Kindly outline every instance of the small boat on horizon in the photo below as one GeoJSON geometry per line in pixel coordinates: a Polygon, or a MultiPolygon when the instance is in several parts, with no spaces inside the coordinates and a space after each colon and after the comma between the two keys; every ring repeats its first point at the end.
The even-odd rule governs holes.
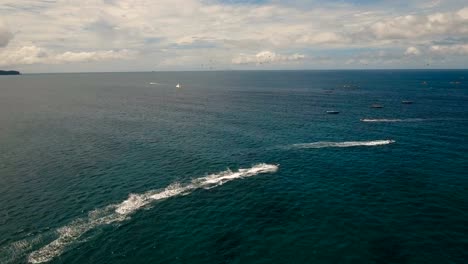
{"type": "Polygon", "coordinates": [[[339,114],[340,112],[339,111],[335,111],[331,110],[332,111],[326,111],[327,114],[339,114]]]}
{"type": "Polygon", "coordinates": [[[379,104],[373,104],[372,103],[371,108],[383,108],[383,105],[379,104]]]}
{"type": "Polygon", "coordinates": [[[176,88],[181,88],[181,85],[178,83],[176,86],[176,88]]]}
{"type": "Polygon", "coordinates": [[[403,99],[402,104],[411,104],[414,102],[409,100],[408,100],[404,100],[403,99]]]}

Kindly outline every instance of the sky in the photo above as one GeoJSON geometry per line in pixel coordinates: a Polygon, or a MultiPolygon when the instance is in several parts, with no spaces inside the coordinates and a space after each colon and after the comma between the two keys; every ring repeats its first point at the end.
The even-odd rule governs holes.
{"type": "Polygon", "coordinates": [[[287,1],[272,0],[0,0],[0,69],[15,69],[24,72],[102,72],[125,71],[232,70],[327,69],[385,69],[468,68],[468,2],[464,0],[294,0],[287,1]]]}

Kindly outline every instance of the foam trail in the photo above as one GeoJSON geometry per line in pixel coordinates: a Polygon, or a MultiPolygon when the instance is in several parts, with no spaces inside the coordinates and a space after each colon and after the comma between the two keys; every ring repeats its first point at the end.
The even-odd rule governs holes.
{"type": "Polygon", "coordinates": [[[418,122],[425,121],[425,119],[417,118],[399,119],[369,119],[365,118],[360,120],[362,122],[418,122]]]}
{"type": "Polygon", "coordinates": [[[342,148],[347,147],[368,146],[378,146],[390,144],[396,142],[393,140],[376,140],[374,141],[359,141],[337,142],[325,142],[327,141],[320,142],[306,143],[296,144],[292,144],[293,148],[307,149],[308,148],[326,148],[335,147],[342,148]]]}
{"type": "Polygon", "coordinates": [[[180,195],[186,195],[197,189],[203,188],[208,189],[219,186],[227,182],[238,179],[254,176],[259,174],[272,173],[278,171],[278,165],[274,165],[262,163],[247,169],[240,169],[234,172],[229,170],[195,179],[184,185],[177,183],[172,184],[162,190],[153,190],[140,194],[130,194],[128,199],[118,204],[110,205],[104,208],[98,209],[89,213],[87,218],[79,219],[66,226],[57,229],[58,238],[38,250],[31,253],[28,258],[29,263],[42,263],[50,261],[64,252],[67,247],[78,241],[87,232],[99,226],[122,222],[130,218],[130,215],[155,201],[162,200],[180,195]]]}
{"type": "Polygon", "coordinates": [[[28,238],[18,241],[12,243],[6,246],[0,248],[0,263],[6,263],[4,264],[13,263],[21,263],[21,259],[25,257],[25,253],[33,249],[33,246],[37,245],[42,241],[42,236],[38,235],[33,238],[28,238]]]}

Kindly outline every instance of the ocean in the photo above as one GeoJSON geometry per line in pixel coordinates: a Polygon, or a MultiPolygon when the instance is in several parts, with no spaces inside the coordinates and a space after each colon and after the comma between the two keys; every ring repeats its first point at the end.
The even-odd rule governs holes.
{"type": "Polygon", "coordinates": [[[352,71],[256,71],[30,74],[0,77],[0,263],[339,263],[466,263],[468,256],[468,70],[356,70],[352,71]],[[380,104],[384,108],[372,108],[371,104],[380,104]],[[402,104],[402,100],[411,100],[413,104],[402,104]],[[332,115],[325,111],[340,111],[332,115]]]}

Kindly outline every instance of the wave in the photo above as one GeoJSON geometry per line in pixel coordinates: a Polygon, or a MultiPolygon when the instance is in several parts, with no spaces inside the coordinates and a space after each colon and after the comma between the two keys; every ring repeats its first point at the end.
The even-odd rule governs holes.
{"type": "Polygon", "coordinates": [[[417,118],[399,119],[369,119],[365,118],[360,120],[362,122],[419,122],[427,120],[425,119],[417,118]]]}
{"type": "Polygon", "coordinates": [[[107,225],[122,222],[129,219],[131,215],[140,209],[149,205],[153,202],[181,195],[186,195],[197,189],[210,189],[222,185],[227,182],[253,176],[260,174],[273,173],[278,170],[279,165],[275,165],[262,163],[246,169],[240,169],[236,171],[227,170],[222,172],[195,179],[184,185],[180,183],[174,183],[162,190],[153,190],[139,194],[130,194],[127,200],[120,203],[107,206],[88,213],[88,217],[76,220],[71,223],[56,230],[57,238],[48,244],[30,254],[27,260],[31,263],[42,263],[50,261],[61,254],[71,245],[80,241],[84,234],[99,226],[107,225]]]}
{"type": "Polygon", "coordinates": [[[292,144],[293,148],[299,148],[303,149],[312,148],[324,148],[337,147],[342,148],[347,147],[368,146],[379,146],[384,145],[391,144],[395,142],[394,140],[376,140],[374,141],[359,141],[337,142],[325,142],[327,141],[320,142],[306,143],[296,144],[292,144]]]}

